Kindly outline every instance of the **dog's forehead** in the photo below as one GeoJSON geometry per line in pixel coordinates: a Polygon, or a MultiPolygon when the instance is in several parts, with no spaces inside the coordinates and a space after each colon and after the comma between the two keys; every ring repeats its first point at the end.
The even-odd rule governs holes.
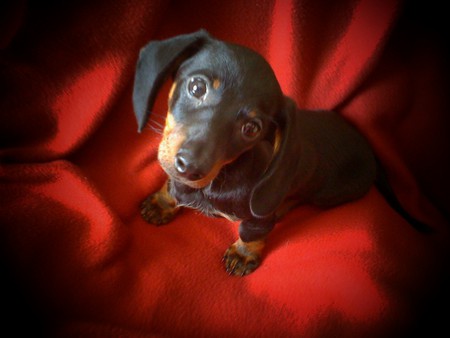
{"type": "Polygon", "coordinates": [[[184,61],[180,68],[180,74],[183,76],[190,76],[197,73],[202,73],[212,77],[226,79],[236,79],[241,70],[241,68],[236,57],[230,48],[225,43],[219,42],[211,42],[206,45],[194,55],[188,59],[184,61]]]}
{"type": "Polygon", "coordinates": [[[208,74],[232,85],[248,85],[259,81],[263,81],[267,84],[271,82],[278,86],[276,78],[268,62],[258,53],[246,47],[238,45],[227,43],[218,40],[214,40],[207,44],[193,57],[186,61],[183,66],[184,72],[188,75],[197,72],[208,74]]]}

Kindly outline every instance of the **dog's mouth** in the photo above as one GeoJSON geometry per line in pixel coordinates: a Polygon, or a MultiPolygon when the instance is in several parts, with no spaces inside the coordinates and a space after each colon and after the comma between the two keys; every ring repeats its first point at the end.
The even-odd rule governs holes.
{"type": "Polygon", "coordinates": [[[218,175],[222,167],[221,165],[216,165],[207,175],[200,179],[196,180],[191,180],[184,177],[177,172],[173,165],[173,163],[169,164],[165,163],[165,162],[160,160],[161,165],[165,172],[174,180],[178,182],[188,186],[194,189],[199,189],[207,187],[218,175]]]}
{"type": "Polygon", "coordinates": [[[196,179],[195,177],[187,177],[181,172],[179,168],[177,170],[176,159],[176,155],[184,139],[181,133],[167,133],[160,143],[158,153],[158,159],[163,170],[174,180],[195,189],[203,188],[209,185],[217,176],[222,168],[227,162],[217,161],[208,172],[203,174],[200,178],[196,179]]]}

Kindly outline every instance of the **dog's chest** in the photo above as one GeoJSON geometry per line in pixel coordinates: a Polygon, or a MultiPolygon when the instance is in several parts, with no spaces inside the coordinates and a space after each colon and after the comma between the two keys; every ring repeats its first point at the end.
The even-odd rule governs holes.
{"type": "Polygon", "coordinates": [[[215,182],[206,188],[200,189],[193,189],[179,183],[175,182],[171,184],[170,193],[177,201],[178,205],[195,209],[208,216],[223,217],[233,221],[241,220],[249,217],[251,214],[249,206],[251,187],[245,184],[236,185],[220,185],[215,182]]]}
{"type": "Polygon", "coordinates": [[[271,157],[271,147],[269,143],[262,142],[260,145],[245,153],[232,163],[223,168],[218,175],[207,187],[200,189],[194,189],[176,181],[171,182],[170,187],[170,193],[177,201],[179,205],[196,209],[205,214],[211,216],[221,216],[234,221],[239,220],[252,218],[250,207],[250,197],[255,186],[266,169],[271,157]]]}

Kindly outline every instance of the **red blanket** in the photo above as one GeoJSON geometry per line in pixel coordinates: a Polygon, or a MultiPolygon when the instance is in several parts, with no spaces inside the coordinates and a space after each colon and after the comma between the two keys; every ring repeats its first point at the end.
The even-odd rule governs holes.
{"type": "MultiPolygon", "coordinates": [[[[253,337],[398,336],[413,332],[429,335],[448,319],[448,264],[450,243],[447,196],[449,189],[449,102],[447,38],[442,32],[441,9],[436,4],[373,0],[319,1],[150,1],[138,0],[116,1],[10,1],[0,15],[0,196],[2,328],[19,334],[69,337],[234,336],[253,337]],[[301,108],[336,109],[366,135],[388,172],[393,188],[408,211],[433,227],[433,234],[425,235],[416,231],[390,208],[375,188],[360,200],[328,210],[321,210],[307,206],[298,208],[281,221],[270,236],[263,264],[256,272],[242,279],[226,275],[220,256],[237,237],[237,225],[221,219],[211,219],[186,209],[168,226],[157,227],[146,224],[139,215],[139,203],[165,181],[155,156],[160,135],[149,129],[138,135],[131,102],[133,77],[139,49],[149,41],[206,28],[214,36],[254,48],[270,61],[286,94],[294,98],[301,108]]],[[[167,89],[160,95],[152,116],[153,123],[164,123],[167,89]]]]}

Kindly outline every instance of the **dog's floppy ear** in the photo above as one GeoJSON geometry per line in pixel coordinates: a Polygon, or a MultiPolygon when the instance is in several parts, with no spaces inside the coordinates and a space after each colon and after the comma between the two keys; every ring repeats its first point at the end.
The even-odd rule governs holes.
{"type": "Polygon", "coordinates": [[[180,35],[166,40],[156,41],[152,41],[141,49],[135,75],[133,94],[133,102],[134,110],[138,124],[138,131],[141,132],[146,123],[158,92],[164,81],[179,65],[181,62],[190,57],[198,51],[210,37],[204,29],[190,34],[180,35]]]}
{"type": "Polygon", "coordinates": [[[263,176],[253,189],[250,200],[250,209],[253,216],[260,218],[266,217],[273,213],[281,204],[291,188],[295,175],[299,154],[297,150],[301,148],[298,142],[298,133],[296,113],[297,108],[294,101],[286,97],[283,108],[279,113],[277,121],[281,134],[281,142],[274,158],[263,176]]]}

